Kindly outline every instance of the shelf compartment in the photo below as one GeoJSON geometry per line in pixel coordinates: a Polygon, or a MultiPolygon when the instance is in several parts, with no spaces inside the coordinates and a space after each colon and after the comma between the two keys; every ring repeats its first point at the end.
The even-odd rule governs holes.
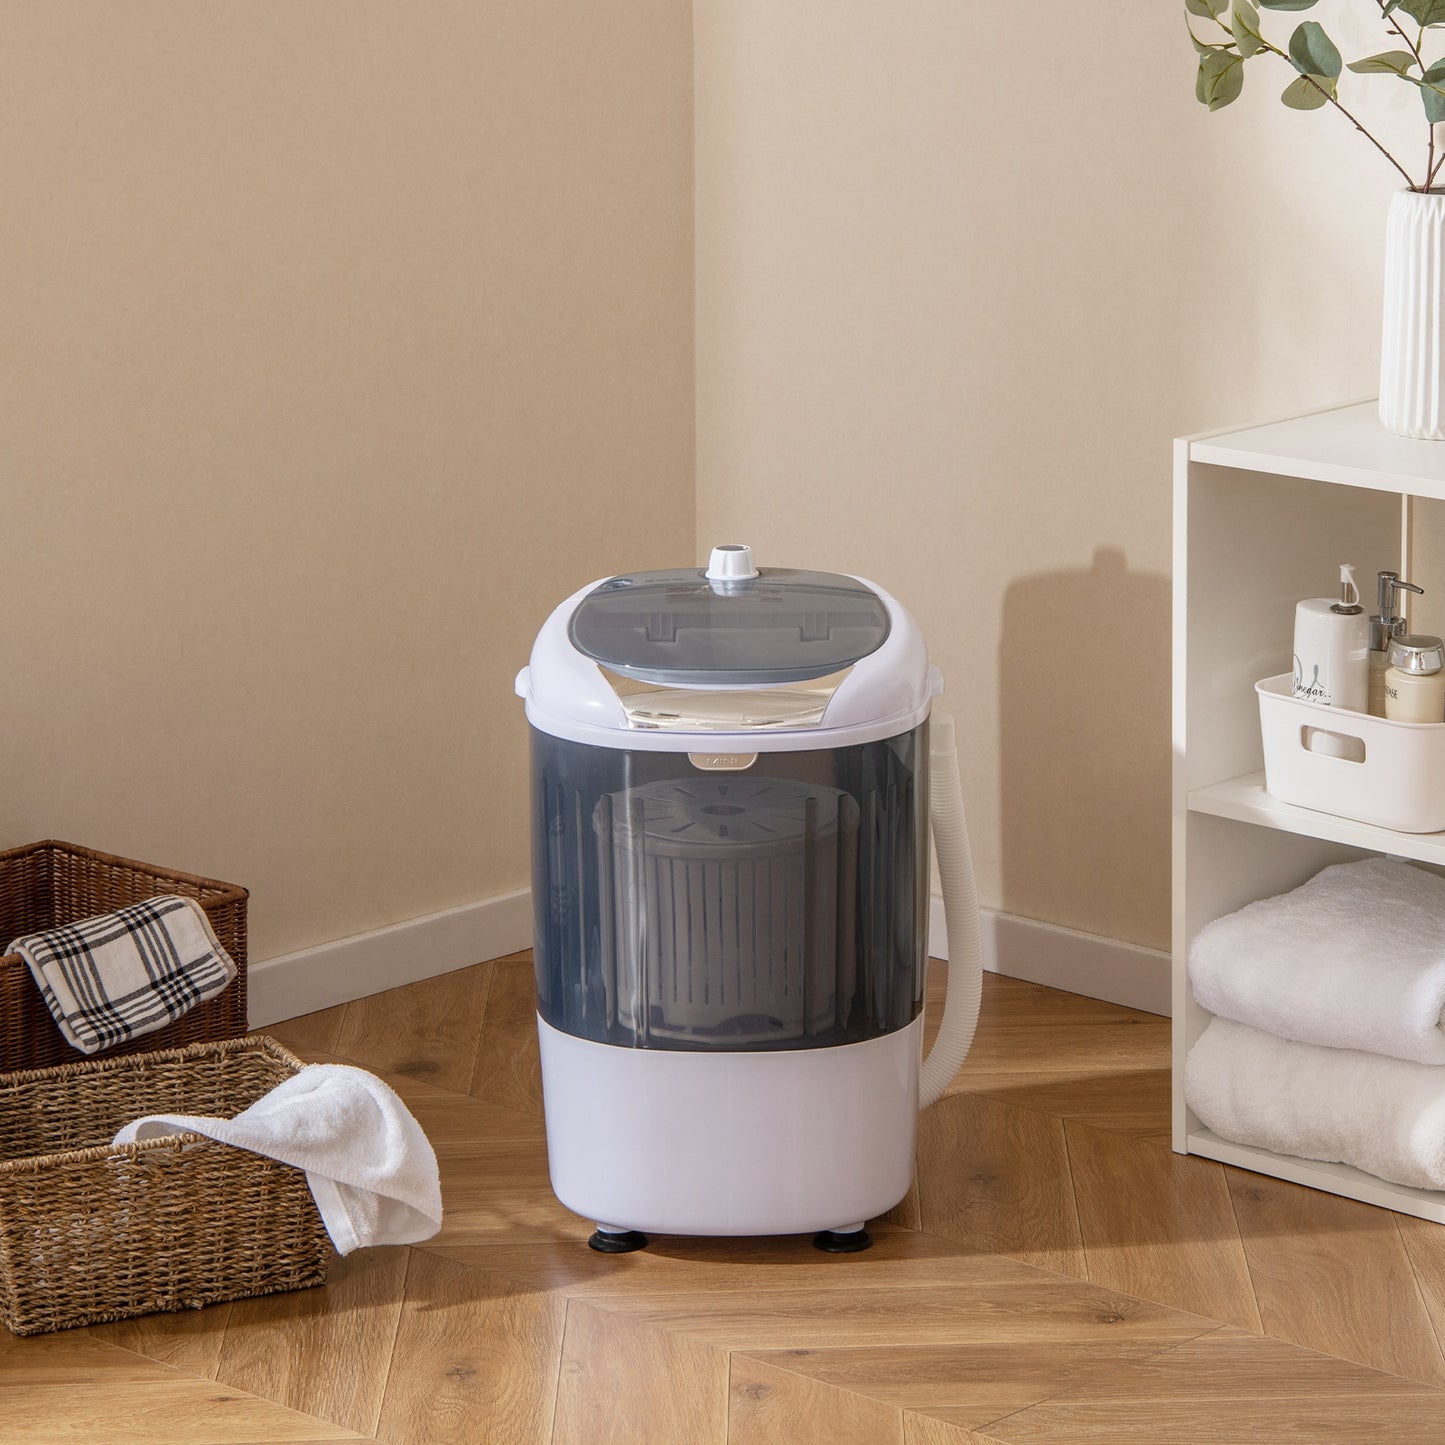
{"type": "Polygon", "coordinates": [[[1190,461],[1405,495],[1445,499],[1445,457],[1439,443],[1395,436],[1379,425],[1377,404],[1370,400],[1276,422],[1189,440],[1190,461]]]}
{"type": "MultiPolygon", "coordinates": [[[[1445,1224],[1445,1193],[1390,1183],[1347,1166],[1288,1157],[1217,1138],[1191,1113],[1184,1097],[1184,1059],[1211,1019],[1188,987],[1188,945],[1205,925],[1258,899],[1287,892],[1330,865],[1376,854],[1404,858],[1445,874],[1445,834],[1409,834],[1282,802],[1266,792],[1256,681],[1289,668],[1296,602],[1324,592],[1324,575],[1342,561],[1353,561],[1363,577],[1387,567],[1412,577],[1421,523],[1445,497],[1445,446],[1393,436],[1380,426],[1374,402],[1361,402],[1266,424],[1177,439],[1175,450],[1173,581],[1174,906],[1173,911],[1173,1148],[1232,1166],[1445,1224]]],[[[1429,573],[1445,574],[1444,542],[1429,573]]]]}
{"type": "Polygon", "coordinates": [[[1340,1195],[1435,1222],[1445,1223],[1445,1193],[1392,1183],[1344,1164],[1323,1162],[1276,1154],[1270,1151],[1225,1140],[1205,1129],[1197,1128],[1188,1133],[1188,1152],[1239,1168],[1340,1195]]]}
{"type": "Polygon", "coordinates": [[[1283,802],[1270,795],[1265,788],[1264,772],[1258,771],[1188,792],[1188,810],[1380,853],[1445,866],[1445,833],[1423,834],[1403,833],[1283,802]]]}

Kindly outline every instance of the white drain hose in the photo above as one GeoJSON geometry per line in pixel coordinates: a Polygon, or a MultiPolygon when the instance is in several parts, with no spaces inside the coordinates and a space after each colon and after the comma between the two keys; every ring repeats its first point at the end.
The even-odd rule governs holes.
{"type": "Polygon", "coordinates": [[[930,756],[932,828],[942,886],[949,959],[945,1005],[938,1036],[923,1063],[919,1107],[926,1108],[939,1098],[957,1074],[971,1047],[979,1015],[983,966],[979,904],[966,823],[955,740],[954,718],[935,710],[930,723],[930,756]]]}

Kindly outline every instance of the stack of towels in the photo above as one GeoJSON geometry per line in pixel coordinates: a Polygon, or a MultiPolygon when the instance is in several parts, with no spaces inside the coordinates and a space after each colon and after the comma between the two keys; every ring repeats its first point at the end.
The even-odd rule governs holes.
{"type": "Polygon", "coordinates": [[[1189,950],[1191,981],[1196,1000],[1215,1016],[1186,1058],[1185,1077],[1187,1102],[1205,1125],[1221,1138],[1300,1157],[1348,1164],[1395,1183],[1445,1190],[1445,880],[1405,862],[1376,858],[1329,867],[1289,894],[1258,901],[1203,928],[1189,950]]]}

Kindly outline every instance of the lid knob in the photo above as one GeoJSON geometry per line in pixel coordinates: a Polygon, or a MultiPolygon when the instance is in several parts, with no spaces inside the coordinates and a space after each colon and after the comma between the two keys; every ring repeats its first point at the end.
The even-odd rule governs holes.
{"type": "Polygon", "coordinates": [[[704,575],[708,581],[723,582],[740,582],[755,579],[760,575],[753,562],[752,550],[749,546],[737,544],[724,544],[712,548],[708,567],[704,575]]]}

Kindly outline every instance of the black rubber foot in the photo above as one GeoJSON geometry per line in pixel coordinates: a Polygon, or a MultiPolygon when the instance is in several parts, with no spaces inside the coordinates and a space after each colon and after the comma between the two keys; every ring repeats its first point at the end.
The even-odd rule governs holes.
{"type": "Polygon", "coordinates": [[[645,1248],[649,1243],[647,1236],[635,1230],[622,1233],[605,1232],[597,1229],[589,1238],[588,1244],[591,1249],[606,1254],[618,1254],[631,1252],[645,1248]]]}
{"type": "Polygon", "coordinates": [[[871,1247],[874,1242],[865,1228],[856,1231],[841,1233],[830,1230],[825,1230],[818,1233],[813,1240],[814,1247],[825,1252],[840,1254],[860,1252],[871,1247]]]}

